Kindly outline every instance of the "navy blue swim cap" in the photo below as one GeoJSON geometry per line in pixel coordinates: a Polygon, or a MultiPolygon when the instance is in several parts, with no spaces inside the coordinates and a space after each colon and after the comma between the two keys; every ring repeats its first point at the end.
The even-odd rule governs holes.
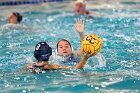
{"type": "Polygon", "coordinates": [[[39,61],[48,61],[50,56],[52,55],[52,48],[45,42],[40,42],[36,45],[34,53],[34,57],[39,61]]]}

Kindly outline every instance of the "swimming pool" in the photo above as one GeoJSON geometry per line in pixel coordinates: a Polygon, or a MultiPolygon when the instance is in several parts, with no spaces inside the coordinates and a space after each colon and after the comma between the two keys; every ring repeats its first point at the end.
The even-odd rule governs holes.
{"type": "Polygon", "coordinates": [[[63,38],[68,39],[72,44],[75,50],[81,46],[80,39],[78,35],[73,26],[75,21],[78,17],[74,15],[73,11],[70,3],[67,7],[66,3],[54,3],[32,6],[32,5],[8,7],[0,7],[0,10],[4,12],[0,16],[0,25],[6,24],[6,19],[5,14],[10,11],[21,11],[24,18],[22,23],[29,27],[28,29],[12,29],[0,30],[0,93],[19,93],[24,92],[39,93],[57,93],[92,93],[96,92],[97,93],[139,93],[140,91],[140,54],[140,15],[139,4],[135,5],[131,4],[118,3],[112,4],[113,3],[106,4],[102,4],[96,3],[96,5],[92,5],[95,3],[90,2],[89,5],[90,9],[98,12],[103,14],[103,16],[97,16],[92,19],[84,19],[85,23],[85,34],[95,33],[101,37],[103,41],[103,46],[101,52],[105,57],[107,62],[106,67],[96,67],[84,68],[84,70],[60,70],[52,71],[45,73],[41,74],[21,73],[23,72],[18,70],[28,63],[26,59],[32,57],[34,61],[33,54],[34,47],[37,43],[41,41],[45,41],[49,43],[55,52],[56,42],[63,38]]]}

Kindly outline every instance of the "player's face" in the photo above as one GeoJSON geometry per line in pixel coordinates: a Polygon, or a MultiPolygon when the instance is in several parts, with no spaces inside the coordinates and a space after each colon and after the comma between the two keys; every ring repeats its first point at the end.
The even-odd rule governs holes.
{"type": "Polygon", "coordinates": [[[79,3],[75,4],[75,10],[77,14],[83,14],[85,11],[85,5],[82,3],[79,3]]]}
{"type": "Polygon", "coordinates": [[[61,56],[69,56],[72,52],[72,51],[71,47],[67,41],[60,41],[58,45],[58,49],[56,50],[58,50],[58,54],[61,56]]]}

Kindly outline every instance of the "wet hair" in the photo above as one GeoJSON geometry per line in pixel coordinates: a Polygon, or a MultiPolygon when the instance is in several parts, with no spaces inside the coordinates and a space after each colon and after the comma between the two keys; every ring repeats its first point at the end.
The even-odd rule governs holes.
{"type": "Polygon", "coordinates": [[[22,20],[22,15],[21,14],[17,12],[13,12],[13,15],[17,17],[17,21],[19,24],[22,20]]]}
{"type": "Polygon", "coordinates": [[[72,49],[72,47],[69,41],[65,39],[62,39],[58,41],[57,46],[57,52],[58,50],[58,44],[62,41],[63,41],[67,42],[70,46],[72,49]]]}

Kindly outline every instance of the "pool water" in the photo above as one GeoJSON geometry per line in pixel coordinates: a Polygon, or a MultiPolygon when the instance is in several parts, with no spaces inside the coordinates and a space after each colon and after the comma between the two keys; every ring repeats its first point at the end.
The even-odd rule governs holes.
{"type": "MultiPolygon", "coordinates": [[[[88,19],[81,17],[84,21],[85,25],[85,34],[89,34],[93,33],[98,35],[102,38],[103,42],[103,46],[101,52],[106,59],[106,66],[100,67],[96,67],[92,66],[86,67],[82,70],[78,70],[74,69],[68,70],[63,69],[59,70],[51,71],[45,73],[39,74],[33,74],[20,70],[23,66],[29,62],[26,60],[32,58],[34,62],[35,60],[33,56],[34,47],[37,43],[41,41],[45,41],[50,44],[54,52],[56,48],[56,44],[59,40],[64,38],[70,41],[74,49],[74,50],[78,49],[81,45],[80,39],[74,27],[75,21],[78,17],[73,12],[73,10],[65,11],[58,11],[46,12],[45,9],[43,13],[40,7],[40,11],[33,10],[21,12],[24,17],[22,24],[26,25],[28,27],[25,29],[15,29],[11,28],[3,30],[0,30],[0,93],[19,93],[24,92],[39,93],[57,93],[94,93],[92,92],[101,93],[139,93],[140,91],[140,56],[140,10],[136,8],[132,9],[124,8],[125,5],[121,5],[121,8],[107,7],[109,8],[92,8],[90,9],[102,14],[102,16],[96,16],[92,19],[88,19]]],[[[0,26],[6,24],[6,19],[3,15],[0,18],[0,26]]],[[[88,62],[91,66],[94,62],[88,62]]]]}

